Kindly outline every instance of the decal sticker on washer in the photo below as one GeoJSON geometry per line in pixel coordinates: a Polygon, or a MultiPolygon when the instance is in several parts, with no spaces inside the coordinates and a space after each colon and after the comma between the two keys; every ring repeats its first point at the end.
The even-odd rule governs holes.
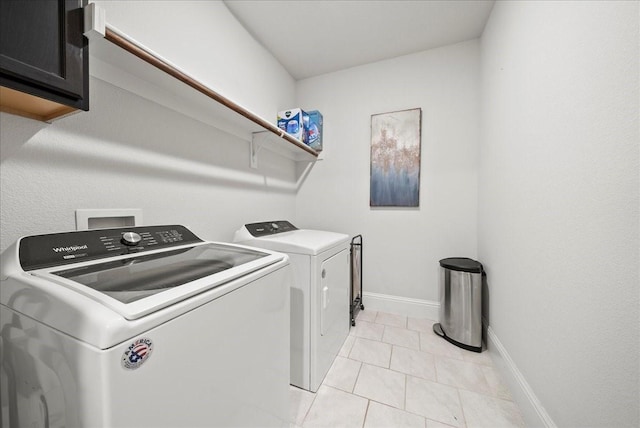
{"type": "Polygon", "coordinates": [[[136,369],[142,365],[150,356],[153,350],[153,342],[147,338],[139,338],[130,344],[127,349],[123,354],[121,361],[124,368],[132,370],[136,369]]]}

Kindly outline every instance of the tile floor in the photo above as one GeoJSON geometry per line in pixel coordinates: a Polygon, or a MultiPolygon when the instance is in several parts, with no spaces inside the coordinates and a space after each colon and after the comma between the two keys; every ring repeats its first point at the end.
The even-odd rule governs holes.
{"type": "Polygon", "coordinates": [[[443,428],[448,427],[524,427],[523,419],[507,388],[498,375],[487,352],[478,354],[460,349],[434,334],[431,327],[435,321],[366,310],[358,314],[356,322],[333,365],[316,394],[290,386],[291,427],[344,427],[348,428],[399,427],[443,428]]]}

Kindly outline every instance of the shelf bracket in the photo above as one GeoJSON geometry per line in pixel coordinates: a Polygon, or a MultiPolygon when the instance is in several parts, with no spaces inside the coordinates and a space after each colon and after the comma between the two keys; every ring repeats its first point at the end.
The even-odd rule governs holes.
{"type": "Polygon", "coordinates": [[[252,140],[250,143],[250,164],[251,168],[256,169],[258,168],[258,155],[261,150],[264,147],[257,140],[257,138],[252,138],[252,140]]]}

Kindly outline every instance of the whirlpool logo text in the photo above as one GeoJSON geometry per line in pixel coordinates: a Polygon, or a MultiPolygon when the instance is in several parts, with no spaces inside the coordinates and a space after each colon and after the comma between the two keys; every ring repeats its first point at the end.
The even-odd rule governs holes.
{"type": "Polygon", "coordinates": [[[85,245],[76,245],[65,247],[56,247],[52,248],[54,252],[58,253],[61,252],[74,252],[80,250],[84,250],[88,249],[88,244],[83,244],[85,245]]]}

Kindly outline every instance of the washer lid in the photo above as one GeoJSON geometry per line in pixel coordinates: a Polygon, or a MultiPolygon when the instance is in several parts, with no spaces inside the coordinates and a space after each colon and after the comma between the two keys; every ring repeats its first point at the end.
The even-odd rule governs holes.
{"type": "Polygon", "coordinates": [[[266,257],[268,254],[246,249],[223,246],[218,244],[206,244],[152,254],[146,254],[119,260],[115,260],[51,272],[51,274],[72,280],[111,297],[123,303],[130,303],[205,277],[266,257]]]}
{"type": "Polygon", "coordinates": [[[63,286],[102,304],[129,320],[134,320],[208,290],[214,289],[255,271],[282,260],[284,256],[266,253],[246,248],[214,243],[203,243],[197,245],[158,252],[142,254],[131,257],[118,257],[110,260],[69,266],[65,269],[53,268],[32,271],[32,275],[51,281],[53,286],[63,286]]]}
{"type": "Polygon", "coordinates": [[[345,234],[323,231],[303,229],[288,232],[258,237],[246,241],[246,245],[252,245],[277,251],[286,253],[316,255],[340,245],[347,245],[349,242],[349,236],[345,234]]]}

